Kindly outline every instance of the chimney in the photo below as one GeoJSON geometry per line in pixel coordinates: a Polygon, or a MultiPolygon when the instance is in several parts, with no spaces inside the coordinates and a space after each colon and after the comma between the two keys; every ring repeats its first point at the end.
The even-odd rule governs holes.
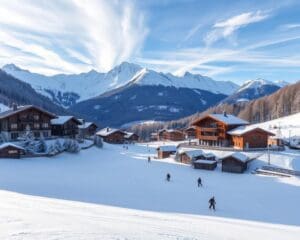
{"type": "Polygon", "coordinates": [[[225,117],[227,117],[227,115],[226,111],[223,111],[224,118],[225,117]]]}
{"type": "Polygon", "coordinates": [[[108,126],[106,130],[107,130],[108,133],[109,131],[109,127],[108,126]]]}
{"type": "Polygon", "coordinates": [[[18,107],[16,103],[13,103],[12,106],[13,111],[16,111],[18,107]]]}

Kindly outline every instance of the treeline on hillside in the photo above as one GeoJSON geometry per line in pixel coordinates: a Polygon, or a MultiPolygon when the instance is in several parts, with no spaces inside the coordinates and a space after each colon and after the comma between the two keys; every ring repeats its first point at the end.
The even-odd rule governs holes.
{"type": "Polygon", "coordinates": [[[25,105],[30,104],[35,105],[57,114],[65,114],[68,112],[64,109],[54,104],[51,100],[44,96],[38,93],[28,84],[19,80],[8,74],[0,70],[0,103],[9,106],[15,103],[21,105],[25,105]]]}
{"type": "Polygon", "coordinates": [[[300,80],[297,83],[287,86],[279,90],[272,94],[246,103],[226,104],[220,104],[214,107],[210,108],[203,112],[194,114],[190,116],[177,120],[163,123],[143,124],[136,125],[131,127],[130,130],[138,134],[142,139],[146,140],[150,139],[150,134],[164,128],[173,129],[177,129],[184,128],[190,125],[194,120],[200,116],[212,113],[221,113],[225,111],[230,114],[233,114],[252,123],[257,123],[266,121],[278,118],[300,112],[300,80]]]}

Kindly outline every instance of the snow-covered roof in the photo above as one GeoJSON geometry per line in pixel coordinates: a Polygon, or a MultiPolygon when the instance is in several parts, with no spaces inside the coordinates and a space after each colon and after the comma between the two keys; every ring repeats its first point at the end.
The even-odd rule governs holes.
{"type": "Polygon", "coordinates": [[[134,134],[135,136],[135,133],[129,132],[125,132],[126,136],[125,134],[125,138],[129,138],[133,136],[134,134]]]}
{"type": "Polygon", "coordinates": [[[253,130],[258,129],[262,131],[266,132],[270,135],[275,135],[271,132],[267,131],[262,128],[261,128],[256,125],[249,125],[245,126],[241,126],[233,129],[227,132],[228,134],[233,135],[242,135],[253,130]]]}
{"type": "Polygon", "coordinates": [[[211,117],[227,124],[228,125],[241,125],[239,124],[244,125],[248,124],[250,123],[246,121],[233,115],[229,114],[211,114],[208,116],[212,116],[211,117]]]}
{"type": "Polygon", "coordinates": [[[79,124],[81,124],[81,122],[73,116],[59,116],[56,118],[51,120],[51,124],[54,125],[62,125],[69,121],[69,120],[73,119],[79,124]]]}
{"type": "Polygon", "coordinates": [[[10,109],[6,111],[1,112],[0,115],[0,119],[2,119],[10,116],[23,111],[33,108],[46,114],[54,118],[56,115],[45,110],[33,105],[25,105],[23,106],[18,106],[17,109],[13,110],[15,109],[10,109]]]}
{"type": "Polygon", "coordinates": [[[124,134],[124,135],[126,134],[122,131],[118,129],[106,127],[107,128],[104,128],[98,131],[96,134],[97,135],[104,137],[116,132],[118,132],[118,131],[124,134]]]}
{"type": "Polygon", "coordinates": [[[212,153],[205,153],[202,155],[206,158],[217,157],[212,153]]]}
{"type": "Polygon", "coordinates": [[[196,163],[201,163],[210,164],[214,164],[217,162],[214,160],[208,160],[200,159],[193,162],[196,163]]]}
{"type": "Polygon", "coordinates": [[[249,157],[242,153],[238,152],[233,152],[235,153],[232,153],[221,158],[222,159],[226,158],[231,156],[232,157],[242,162],[247,162],[249,159],[249,157]]]}
{"type": "Polygon", "coordinates": [[[204,155],[203,151],[199,149],[195,149],[183,148],[179,148],[177,151],[178,154],[182,154],[184,153],[186,154],[191,158],[199,156],[204,155]]]}
{"type": "Polygon", "coordinates": [[[11,143],[7,142],[9,143],[4,143],[0,145],[0,149],[3,149],[7,147],[12,147],[22,150],[24,150],[24,148],[15,144],[11,143]]]}
{"type": "Polygon", "coordinates": [[[164,146],[160,146],[159,145],[158,150],[163,151],[174,151],[174,153],[177,149],[176,146],[172,145],[162,145],[164,146]]]}
{"type": "Polygon", "coordinates": [[[96,123],[90,122],[86,122],[82,121],[84,122],[80,121],[82,122],[82,125],[77,126],[81,129],[84,129],[89,127],[94,124],[96,123]]]}

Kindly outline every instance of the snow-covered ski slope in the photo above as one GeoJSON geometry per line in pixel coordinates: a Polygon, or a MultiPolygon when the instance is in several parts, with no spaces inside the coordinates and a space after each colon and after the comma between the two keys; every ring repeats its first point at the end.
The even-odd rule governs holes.
{"type": "MultiPolygon", "coordinates": [[[[300,234],[300,211],[299,207],[300,191],[300,179],[296,177],[286,178],[266,177],[250,174],[251,169],[266,161],[266,156],[262,156],[254,162],[248,172],[244,174],[221,173],[219,166],[215,171],[196,170],[187,165],[176,163],[172,159],[147,161],[148,156],[154,156],[156,145],[130,145],[128,151],[122,147],[105,144],[103,149],[92,148],[82,151],[78,154],[63,154],[52,158],[4,159],[0,160],[0,239],[165,239],[269,239],[298,239],[300,234]],[[217,212],[208,211],[208,198],[215,196],[217,203],[217,212]],[[197,179],[201,175],[204,188],[197,188],[197,179]],[[165,176],[168,171],[171,175],[171,182],[165,182],[165,176]]],[[[293,161],[300,161],[299,154],[295,151],[276,152],[271,155],[272,159],[279,159],[273,164],[294,166],[293,161]]]]}

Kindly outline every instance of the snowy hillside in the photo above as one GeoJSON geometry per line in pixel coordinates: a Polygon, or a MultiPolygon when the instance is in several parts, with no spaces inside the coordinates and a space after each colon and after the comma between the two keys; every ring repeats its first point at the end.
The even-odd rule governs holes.
{"type": "Polygon", "coordinates": [[[243,90],[250,89],[255,89],[257,92],[262,86],[267,85],[274,85],[280,87],[282,87],[286,85],[286,83],[284,82],[279,81],[275,82],[272,82],[264,79],[258,78],[258,79],[246,81],[237,91],[238,92],[245,91],[243,90]]]}
{"type": "Polygon", "coordinates": [[[98,96],[106,92],[120,87],[130,83],[134,83],[142,85],[151,85],[173,86],[177,88],[183,87],[188,88],[206,90],[215,93],[230,94],[236,90],[238,86],[231,82],[216,81],[210,78],[199,75],[186,74],[184,77],[177,77],[170,74],[165,74],[145,69],[135,64],[125,62],[106,73],[100,73],[93,70],[89,72],[85,73],[70,75],[61,74],[52,76],[46,76],[30,72],[22,69],[12,64],[5,65],[2,69],[15,77],[30,84],[38,92],[49,97],[55,102],[65,107],[69,107],[78,102],[98,96]]]}
{"type": "MultiPolygon", "coordinates": [[[[196,170],[187,165],[178,163],[171,159],[157,160],[147,163],[147,156],[154,157],[157,144],[142,145],[130,145],[128,151],[122,147],[105,144],[104,149],[91,148],[75,155],[66,153],[52,158],[40,158],[16,160],[3,158],[0,162],[0,202],[1,222],[0,239],[88,239],[207,239],[212,240],[229,239],[233,240],[252,239],[278,240],[283,239],[289,240],[298,239],[300,232],[300,224],[298,202],[300,195],[300,179],[296,178],[265,177],[251,174],[250,170],[244,174],[221,173],[219,166],[215,171],[196,170]],[[213,195],[217,198],[217,209],[214,213],[208,209],[208,199],[213,195]],[[197,188],[196,181],[200,175],[203,183],[203,188],[197,188]],[[165,176],[168,171],[171,175],[171,182],[165,182],[165,176]]],[[[292,165],[293,161],[299,161],[292,152],[283,154],[276,152],[271,156],[292,165]]],[[[251,168],[266,161],[266,156],[261,156],[251,168]]]]}
{"type": "Polygon", "coordinates": [[[285,138],[288,139],[289,137],[293,137],[296,136],[300,137],[300,113],[297,113],[292,115],[280,118],[265,122],[257,124],[256,125],[261,127],[269,131],[271,131],[275,134],[285,138]]]}

